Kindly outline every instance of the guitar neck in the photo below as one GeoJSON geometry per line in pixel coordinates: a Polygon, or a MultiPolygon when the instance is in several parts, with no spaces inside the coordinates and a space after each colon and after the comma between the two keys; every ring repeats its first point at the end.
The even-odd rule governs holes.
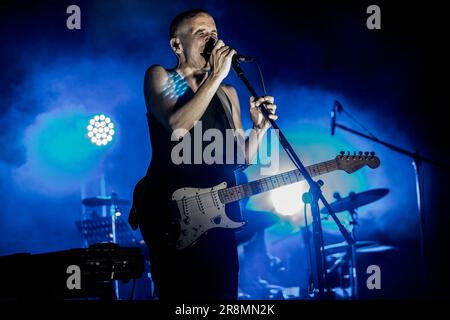
{"type": "MultiPolygon", "coordinates": [[[[218,194],[221,201],[225,204],[241,200],[247,197],[272,190],[277,188],[295,183],[305,179],[298,169],[295,169],[287,172],[264,178],[248,183],[231,187],[229,188],[219,190],[218,194]]],[[[309,174],[313,177],[337,170],[338,170],[337,161],[335,159],[305,167],[309,174]]]]}

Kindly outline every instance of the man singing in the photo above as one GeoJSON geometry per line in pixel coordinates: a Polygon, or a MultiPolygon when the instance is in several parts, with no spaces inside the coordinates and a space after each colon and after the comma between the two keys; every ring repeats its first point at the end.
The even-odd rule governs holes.
{"type": "MultiPolygon", "coordinates": [[[[194,141],[201,141],[202,149],[207,145],[202,138],[204,131],[213,128],[222,132],[225,141],[226,130],[243,131],[239,101],[235,88],[222,83],[229,73],[235,51],[219,39],[215,23],[210,14],[202,10],[190,10],[175,17],[170,25],[170,45],[178,60],[177,66],[170,70],[154,64],[145,72],[144,91],[152,150],[152,158],[146,176],[138,182],[134,192],[133,205],[129,220],[131,225],[139,228],[149,249],[152,275],[160,300],[224,299],[229,300],[237,299],[238,267],[237,248],[233,230],[215,228],[199,238],[195,245],[177,251],[174,246],[179,232],[169,206],[172,193],[177,189],[184,187],[208,188],[226,181],[229,186],[235,184],[234,170],[236,165],[221,161],[211,164],[194,162],[174,163],[172,150],[179,141],[189,136],[191,147],[191,159],[196,158],[194,141]],[[214,44],[210,53],[206,47],[209,42],[214,44]]],[[[273,97],[266,96],[258,99],[250,98],[250,112],[253,128],[249,136],[245,138],[244,157],[248,164],[255,156],[263,136],[271,124],[264,118],[258,106],[264,101],[272,119],[277,119],[273,97]]],[[[239,204],[226,206],[227,215],[234,220],[239,220],[239,204]]],[[[225,158],[227,144],[223,143],[223,154],[225,158]]]]}

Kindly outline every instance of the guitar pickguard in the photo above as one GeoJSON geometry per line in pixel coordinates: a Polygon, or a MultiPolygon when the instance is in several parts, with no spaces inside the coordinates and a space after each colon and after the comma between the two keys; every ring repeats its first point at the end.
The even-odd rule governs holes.
{"type": "Polygon", "coordinates": [[[203,235],[213,228],[224,228],[235,229],[243,226],[246,222],[237,222],[230,219],[227,215],[225,209],[225,204],[222,203],[219,197],[218,191],[225,188],[228,185],[224,182],[211,188],[181,188],[175,191],[172,195],[172,200],[176,202],[179,213],[179,217],[180,231],[178,240],[175,247],[180,250],[192,245],[203,235]]]}

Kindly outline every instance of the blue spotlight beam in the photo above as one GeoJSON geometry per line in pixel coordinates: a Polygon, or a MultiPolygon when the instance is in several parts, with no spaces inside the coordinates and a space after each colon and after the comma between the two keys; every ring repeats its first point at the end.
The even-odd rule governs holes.
{"type": "MultiPolygon", "coordinates": [[[[273,119],[269,118],[270,113],[262,102],[260,109],[265,117],[271,124],[273,128],[277,130],[278,137],[281,144],[292,161],[301,173],[310,186],[310,192],[313,196],[313,200],[311,203],[311,208],[313,216],[313,228],[315,251],[316,277],[316,281],[315,285],[318,290],[318,298],[321,299],[325,298],[324,289],[327,284],[327,273],[325,267],[325,255],[320,213],[318,203],[319,199],[324,205],[335,222],[339,230],[348,244],[353,247],[356,242],[342,224],[323,195],[321,188],[322,183],[313,181],[311,176],[278,126],[273,119]]],[[[238,76],[244,83],[252,95],[257,99],[258,95],[246,77],[239,65],[239,61],[235,59],[232,64],[233,68],[238,76]]],[[[331,292],[328,289],[328,294],[331,292]]]]}

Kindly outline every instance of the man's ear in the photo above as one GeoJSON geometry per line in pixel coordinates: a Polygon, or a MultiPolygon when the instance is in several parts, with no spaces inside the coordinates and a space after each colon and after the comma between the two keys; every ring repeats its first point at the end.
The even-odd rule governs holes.
{"type": "Polygon", "coordinates": [[[182,54],[183,50],[180,39],[177,37],[173,37],[175,38],[170,39],[170,45],[172,49],[177,56],[182,54]]]}

